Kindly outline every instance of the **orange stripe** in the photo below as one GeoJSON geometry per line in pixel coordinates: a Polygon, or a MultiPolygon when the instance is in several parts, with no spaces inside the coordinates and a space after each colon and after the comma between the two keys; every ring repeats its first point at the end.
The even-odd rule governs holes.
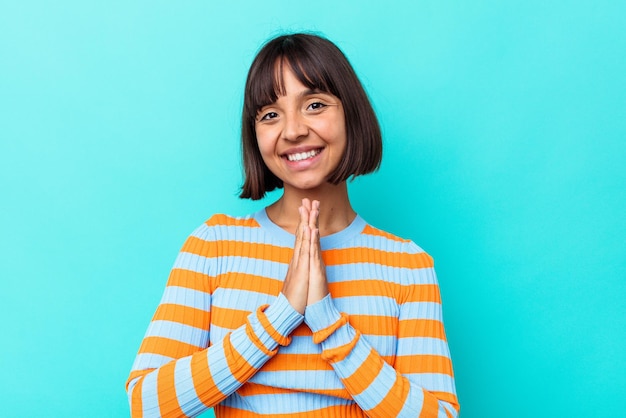
{"type": "Polygon", "coordinates": [[[251,218],[245,219],[237,218],[222,214],[213,215],[209,220],[204,223],[208,226],[236,226],[255,227],[259,227],[259,225],[255,219],[251,218]]]}
{"type": "Polygon", "coordinates": [[[413,355],[411,356],[397,356],[395,360],[394,367],[400,371],[410,373],[414,372],[423,373],[442,373],[451,376],[453,375],[451,360],[448,357],[435,355],[413,355]]]}
{"type": "Polygon", "coordinates": [[[388,282],[381,280],[349,280],[351,281],[329,283],[329,290],[334,298],[357,296],[373,296],[388,295],[397,298],[401,294],[403,286],[399,284],[388,282]]]}
{"type": "MultiPolygon", "coordinates": [[[[255,243],[232,240],[223,240],[212,242],[205,241],[195,237],[189,237],[183,246],[182,251],[193,254],[204,256],[214,256],[218,253],[222,256],[245,256],[268,261],[289,264],[294,250],[289,247],[282,247],[261,243],[255,243]],[[212,244],[211,249],[208,244],[212,244]]],[[[426,253],[410,254],[373,249],[365,247],[355,247],[351,248],[327,250],[322,253],[324,263],[329,266],[347,263],[374,263],[403,268],[426,268],[433,267],[433,259],[426,253]]]]}
{"type": "Polygon", "coordinates": [[[174,373],[176,362],[170,362],[159,369],[157,377],[157,387],[158,401],[160,413],[161,416],[183,416],[185,415],[181,409],[176,396],[174,373]]]}
{"type": "Polygon", "coordinates": [[[153,320],[159,320],[170,321],[179,323],[202,329],[209,329],[210,323],[210,312],[199,309],[176,304],[169,304],[165,303],[159,305],[154,315],[153,320]]]}
{"type": "Polygon", "coordinates": [[[303,370],[307,371],[328,370],[333,370],[329,363],[323,360],[319,354],[283,354],[281,353],[268,361],[261,369],[263,371],[286,371],[303,370]]]}
{"type": "Polygon", "coordinates": [[[218,388],[214,381],[210,371],[208,362],[207,351],[204,350],[193,354],[190,362],[191,374],[194,386],[200,400],[203,404],[209,407],[223,400],[226,396],[218,388]]]}
{"type": "Polygon", "coordinates": [[[246,334],[255,346],[267,356],[269,357],[273,356],[278,352],[277,348],[271,351],[267,349],[253,331],[249,322],[246,322],[245,327],[246,334]]]}
{"type": "Polygon", "coordinates": [[[131,418],[143,418],[142,393],[142,385],[144,380],[142,377],[136,384],[133,389],[131,400],[131,418]]]}
{"type": "Polygon", "coordinates": [[[149,373],[155,369],[145,369],[143,370],[139,370],[131,371],[131,372],[128,379],[126,383],[126,390],[128,390],[128,387],[131,381],[136,378],[140,376],[143,376],[149,373]]]}
{"type": "Polygon", "coordinates": [[[171,272],[166,286],[175,286],[189,289],[204,292],[210,292],[210,276],[192,271],[188,270],[174,268],[171,272]]]}
{"type": "Polygon", "coordinates": [[[405,296],[404,302],[430,302],[441,303],[441,298],[440,293],[439,286],[435,284],[418,284],[409,287],[408,295],[405,296]]]}
{"type": "Polygon", "coordinates": [[[233,330],[244,324],[247,318],[251,311],[246,311],[226,308],[222,308],[214,306],[212,308],[212,321],[213,325],[223,328],[229,329],[233,330]]]}
{"type": "Polygon", "coordinates": [[[144,338],[139,351],[141,353],[146,353],[157,354],[173,358],[180,358],[191,354],[203,348],[182,342],[162,337],[157,337],[153,336],[144,338]]]}
{"type": "Polygon", "coordinates": [[[404,320],[400,321],[400,326],[398,332],[398,338],[419,337],[430,337],[445,340],[446,338],[443,324],[440,320],[420,319],[414,319],[410,320],[404,320]]]}
{"type": "Polygon", "coordinates": [[[449,403],[457,412],[458,414],[460,407],[459,409],[458,398],[453,393],[445,392],[440,392],[432,391],[431,393],[440,400],[449,403]]]}
{"type": "Polygon", "coordinates": [[[402,377],[403,376],[396,375],[396,380],[389,391],[377,406],[368,410],[368,415],[373,416],[397,416],[404,406],[410,390],[410,385],[407,379],[402,377]]]}
{"type": "Polygon", "coordinates": [[[349,315],[349,322],[352,326],[363,334],[383,336],[395,336],[398,331],[398,319],[395,317],[368,315],[349,315]]]}
{"type": "Polygon", "coordinates": [[[425,390],[422,390],[423,392],[424,399],[421,412],[420,413],[419,418],[430,418],[438,416],[439,404],[437,398],[425,390]]]}
{"type": "Polygon", "coordinates": [[[281,263],[289,263],[293,253],[293,248],[282,247],[261,243],[255,243],[231,240],[223,240],[212,242],[215,251],[210,251],[211,249],[207,248],[208,242],[195,237],[189,237],[183,246],[181,251],[202,256],[213,257],[218,254],[222,257],[233,256],[244,256],[267,261],[271,261],[281,263]]]}
{"type": "Polygon", "coordinates": [[[346,378],[342,379],[342,381],[346,388],[354,395],[358,395],[364,391],[376,378],[379,374],[383,367],[384,363],[377,353],[372,349],[369,354],[368,357],[358,368],[352,375],[346,378]]]}
{"type": "Polygon", "coordinates": [[[350,263],[374,263],[388,266],[404,268],[426,268],[433,267],[433,260],[427,253],[423,253],[410,254],[385,251],[363,247],[354,247],[352,248],[327,250],[322,253],[324,263],[328,266],[350,263]]]}
{"type": "Polygon", "coordinates": [[[406,243],[411,241],[396,236],[368,225],[367,224],[363,230],[362,229],[362,234],[369,235],[378,236],[386,238],[395,241],[401,242],[405,242],[406,243]]]}
{"type": "Polygon", "coordinates": [[[402,302],[432,302],[441,303],[439,288],[437,284],[419,284],[408,286],[387,282],[380,280],[352,280],[343,282],[329,283],[329,290],[333,297],[337,298],[341,297],[364,296],[375,296],[386,295],[394,297],[399,301],[402,296],[402,302]]]}
{"type": "Polygon", "coordinates": [[[241,386],[237,391],[238,394],[242,396],[268,395],[287,394],[295,392],[293,390],[285,389],[258,384],[248,382],[241,386]]]}
{"type": "Polygon", "coordinates": [[[297,327],[292,333],[291,335],[294,336],[300,337],[305,336],[312,337],[312,332],[310,328],[304,323],[303,323],[297,327]]]}
{"type": "Polygon", "coordinates": [[[243,273],[230,272],[216,276],[216,287],[257,292],[274,296],[279,294],[283,285],[282,281],[266,277],[243,273]]]}

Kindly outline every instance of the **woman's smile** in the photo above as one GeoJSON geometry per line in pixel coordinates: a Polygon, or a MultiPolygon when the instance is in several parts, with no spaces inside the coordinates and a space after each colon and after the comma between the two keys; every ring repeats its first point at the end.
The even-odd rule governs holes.
{"type": "Polygon", "coordinates": [[[309,151],[293,152],[287,152],[284,156],[288,161],[293,162],[297,162],[305,160],[309,160],[318,155],[322,152],[323,148],[314,149],[309,151]]]}

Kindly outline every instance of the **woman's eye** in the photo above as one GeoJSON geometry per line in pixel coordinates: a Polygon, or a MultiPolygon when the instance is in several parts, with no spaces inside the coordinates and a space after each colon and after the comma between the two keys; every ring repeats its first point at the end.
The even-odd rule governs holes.
{"type": "Polygon", "coordinates": [[[260,117],[259,120],[261,121],[265,120],[269,120],[277,117],[279,115],[275,112],[268,112],[260,117]]]}
{"type": "Polygon", "coordinates": [[[321,109],[326,106],[324,103],[319,102],[315,102],[310,104],[309,103],[308,109],[311,110],[317,110],[321,109]]]}

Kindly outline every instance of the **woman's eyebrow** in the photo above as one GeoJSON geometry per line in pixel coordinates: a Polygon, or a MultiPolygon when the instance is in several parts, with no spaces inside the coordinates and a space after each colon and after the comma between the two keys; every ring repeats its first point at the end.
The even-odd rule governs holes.
{"type": "Polygon", "coordinates": [[[330,94],[330,93],[323,91],[319,89],[306,89],[308,90],[304,90],[298,94],[300,95],[298,96],[302,97],[319,94],[330,94]]]}

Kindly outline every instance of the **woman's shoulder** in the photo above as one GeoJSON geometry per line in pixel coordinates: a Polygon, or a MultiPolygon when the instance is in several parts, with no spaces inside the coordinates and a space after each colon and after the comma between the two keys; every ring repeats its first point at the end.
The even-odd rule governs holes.
{"type": "Polygon", "coordinates": [[[255,218],[253,214],[251,214],[244,216],[235,216],[224,214],[214,214],[208,219],[203,223],[208,227],[222,227],[220,226],[229,227],[259,227],[259,225],[255,218]]]}
{"type": "Polygon", "coordinates": [[[361,232],[361,237],[367,242],[369,247],[376,249],[395,257],[399,257],[412,265],[416,265],[420,267],[429,267],[433,265],[433,259],[424,249],[411,240],[383,230],[371,225],[368,222],[361,232]]]}
{"type": "Polygon", "coordinates": [[[209,240],[228,239],[231,237],[239,235],[250,229],[259,228],[260,226],[253,214],[244,216],[236,216],[220,213],[218,213],[211,216],[194,230],[191,235],[202,239],[209,240]]]}

